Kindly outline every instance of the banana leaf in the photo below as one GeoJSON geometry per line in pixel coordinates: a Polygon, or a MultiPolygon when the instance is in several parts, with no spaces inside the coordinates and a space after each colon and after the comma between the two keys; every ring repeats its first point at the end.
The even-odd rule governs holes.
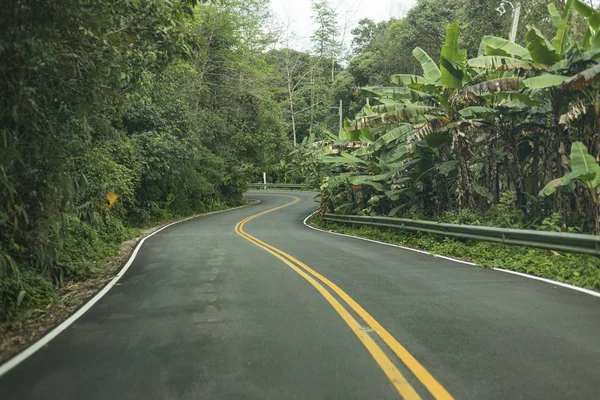
{"type": "Polygon", "coordinates": [[[540,196],[547,196],[553,194],[558,187],[568,185],[576,181],[580,182],[589,189],[596,189],[600,184],[600,167],[593,156],[589,154],[588,150],[582,142],[573,142],[571,150],[570,161],[572,172],[565,174],[562,178],[556,179],[548,183],[540,192],[540,196]]]}
{"type": "Polygon", "coordinates": [[[467,65],[473,68],[477,68],[498,70],[502,72],[507,70],[522,69],[526,70],[537,69],[542,69],[545,67],[527,60],[522,60],[515,58],[503,56],[491,56],[481,56],[467,61],[467,65]]]}
{"type": "Polygon", "coordinates": [[[441,82],[441,71],[435,63],[431,58],[424,50],[418,47],[413,50],[413,55],[419,62],[424,72],[424,78],[433,83],[438,84],[441,82]]]}
{"type": "Polygon", "coordinates": [[[497,113],[497,111],[493,109],[487,107],[479,106],[473,106],[469,107],[466,107],[460,110],[459,109],[459,114],[463,117],[469,118],[473,117],[477,115],[486,114],[493,114],[497,113]]]}
{"type": "Polygon", "coordinates": [[[529,51],[533,60],[537,63],[545,65],[552,65],[561,60],[561,57],[553,47],[549,45],[550,41],[536,28],[532,25],[528,25],[528,32],[526,36],[526,39],[528,43],[527,48],[529,51]]]}
{"type": "Polygon", "coordinates": [[[581,90],[585,86],[594,84],[600,81],[600,64],[596,64],[596,65],[588,69],[583,71],[572,77],[566,80],[562,84],[562,86],[573,90],[581,90]]]}
{"type": "Polygon", "coordinates": [[[372,154],[377,151],[391,143],[401,138],[405,138],[408,134],[414,131],[414,126],[410,124],[406,124],[394,129],[393,129],[377,139],[376,141],[369,146],[357,150],[352,154],[355,156],[362,156],[372,154]]]}
{"type": "Polygon", "coordinates": [[[441,76],[441,84],[446,87],[451,88],[462,88],[463,84],[462,83],[464,75],[463,69],[467,59],[467,50],[459,48],[459,29],[458,22],[455,22],[446,28],[446,41],[441,50],[440,66],[441,76]]]}
{"type": "Polygon", "coordinates": [[[425,85],[432,84],[432,82],[425,78],[417,75],[403,74],[395,74],[397,75],[392,75],[390,79],[392,83],[403,86],[409,86],[415,84],[421,84],[425,85]]]}
{"type": "Polygon", "coordinates": [[[553,42],[552,45],[558,55],[560,55],[563,53],[564,45],[568,38],[568,30],[570,29],[569,22],[569,18],[574,4],[574,0],[567,0],[560,25],[557,28],[557,33],[553,42]]]}
{"type": "Polygon", "coordinates": [[[519,78],[501,78],[488,81],[482,82],[478,84],[466,87],[462,90],[461,94],[470,93],[478,94],[489,93],[495,93],[519,90],[521,81],[519,78]]]}
{"type": "Polygon", "coordinates": [[[504,52],[509,55],[518,57],[524,60],[533,61],[531,55],[527,49],[515,43],[510,41],[503,38],[492,36],[483,36],[482,42],[488,48],[500,50],[504,52]]]}
{"type": "Polygon", "coordinates": [[[439,113],[439,110],[435,107],[416,105],[405,105],[404,107],[393,110],[380,115],[371,116],[358,118],[350,123],[352,130],[358,130],[367,127],[371,128],[389,124],[406,122],[410,122],[416,118],[422,115],[439,113]]]}
{"type": "Polygon", "coordinates": [[[573,5],[574,8],[585,18],[586,18],[590,27],[594,29],[594,31],[598,32],[600,25],[600,12],[587,4],[579,0],[576,0],[573,5]]]}
{"type": "Polygon", "coordinates": [[[400,101],[406,101],[415,102],[427,99],[431,97],[429,94],[405,87],[366,87],[360,89],[361,93],[366,94],[367,96],[375,98],[380,102],[380,98],[383,103],[385,98],[400,101]]]}
{"type": "Polygon", "coordinates": [[[523,80],[523,84],[528,88],[535,89],[540,89],[558,86],[565,82],[565,81],[569,80],[569,77],[560,75],[552,75],[548,74],[530,78],[523,80]]]}

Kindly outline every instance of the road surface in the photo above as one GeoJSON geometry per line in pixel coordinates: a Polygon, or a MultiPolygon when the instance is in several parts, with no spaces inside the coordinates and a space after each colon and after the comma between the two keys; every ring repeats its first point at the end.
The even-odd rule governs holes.
{"type": "Polygon", "coordinates": [[[596,399],[600,397],[600,298],[522,277],[469,266],[402,249],[315,231],[301,223],[316,207],[312,194],[304,192],[250,192],[248,197],[262,200],[259,205],[187,221],[163,230],[146,241],[127,273],[109,293],[54,340],[0,378],[0,399],[400,399],[596,399]]]}

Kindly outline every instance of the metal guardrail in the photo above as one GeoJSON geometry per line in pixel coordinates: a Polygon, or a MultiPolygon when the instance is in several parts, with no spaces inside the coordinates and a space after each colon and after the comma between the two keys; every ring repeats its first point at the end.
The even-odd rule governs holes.
{"type": "Polygon", "coordinates": [[[248,184],[247,186],[250,188],[281,188],[296,189],[300,189],[309,188],[309,185],[303,184],[282,184],[272,183],[269,183],[265,184],[248,184]]]}
{"type": "Polygon", "coordinates": [[[600,256],[600,236],[581,234],[527,230],[467,225],[462,225],[396,218],[325,214],[323,219],[327,221],[380,227],[395,228],[441,235],[458,238],[485,241],[511,245],[516,245],[551,250],[580,253],[600,256]]]}

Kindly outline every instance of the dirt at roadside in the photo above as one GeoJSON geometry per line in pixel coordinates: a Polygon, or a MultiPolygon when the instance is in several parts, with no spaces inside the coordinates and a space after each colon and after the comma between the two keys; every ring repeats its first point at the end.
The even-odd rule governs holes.
{"type": "MultiPolygon", "coordinates": [[[[0,323],[0,363],[4,362],[29,346],[39,339],[46,333],[62,322],[88,301],[116,276],[127,261],[141,238],[145,237],[159,229],[178,220],[171,220],[140,232],[140,237],[122,243],[117,255],[106,259],[98,263],[103,266],[103,271],[83,281],[72,282],[59,290],[59,300],[49,304],[45,307],[25,311],[17,320],[7,323],[0,323]]],[[[199,214],[180,221],[201,217],[208,214],[199,214]]],[[[258,202],[248,202],[246,206],[254,205],[258,202]]]]}

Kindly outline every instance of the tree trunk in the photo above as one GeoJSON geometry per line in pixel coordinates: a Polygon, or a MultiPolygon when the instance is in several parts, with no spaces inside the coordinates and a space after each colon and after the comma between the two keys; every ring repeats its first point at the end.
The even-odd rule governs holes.
{"type": "Polygon", "coordinates": [[[296,129],[295,124],[294,106],[293,101],[292,92],[290,92],[290,108],[292,125],[293,137],[293,146],[296,147],[297,145],[296,129]]]}
{"type": "Polygon", "coordinates": [[[335,79],[334,71],[335,65],[335,58],[332,58],[331,76],[331,82],[333,83],[335,79]]]}
{"type": "Polygon", "coordinates": [[[292,85],[291,76],[292,75],[288,74],[287,81],[288,88],[289,104],[291,115],[292,128],[293,138],[293,146],[296,147],[297,145],[296,129],[295,124],[295,118],[294,105],[293,98],[294,90],[292,85]]]}
{"type": "Polygon", "coordinates": [[[458,161],[458,175],[457,200],[459,209],[472,209],[474,201],[472,194],[468,165],[468,146],[464,137],[464,134],[456,130],[453,135],[453,145],[456,158],[458,161]]]}
{"type": "MultiPolygon", "coordinates": [[[[557,172],[556,176],[563,176],[569,171],[566,165],[568,162],[568,158],[566,152],[568,145],[567,141],[560,123],[560,109],[559,109],[561,101],[559,92],[555,90],[551,90],[552,102],[552,113],[554,125],[554,141],[556,145],[549,148],[559,149],[555,152],[557,172]]],[[[568,232],[568,216],[569,208],[568,199],[564,192],[565,191],[558,191],[557,196],[559,210],[561,217],[561,228],[563,232],[568,232]]]]}
{"type": "Polygon", "coordinates": [[[311,74],[311,94],[310,115],[309,136],[313,136],[312,135],[314,120],[314,106],[315,102],[314,97],[314,71],[312,71],[311,74]]]}
{"type": "MultiPolygon", "coordinates": [[[[539,136],[535,136],[533,143],[533,155],[531,175],[532,185],[532,195],[538,196],[540,190],[539,187],[539,174],[540,152],[540,140],[539,136]]],[[[532,201],[532,205],[531,210],[532,215],[538,215],[540,210],[537,202],[532,201]]]]}

